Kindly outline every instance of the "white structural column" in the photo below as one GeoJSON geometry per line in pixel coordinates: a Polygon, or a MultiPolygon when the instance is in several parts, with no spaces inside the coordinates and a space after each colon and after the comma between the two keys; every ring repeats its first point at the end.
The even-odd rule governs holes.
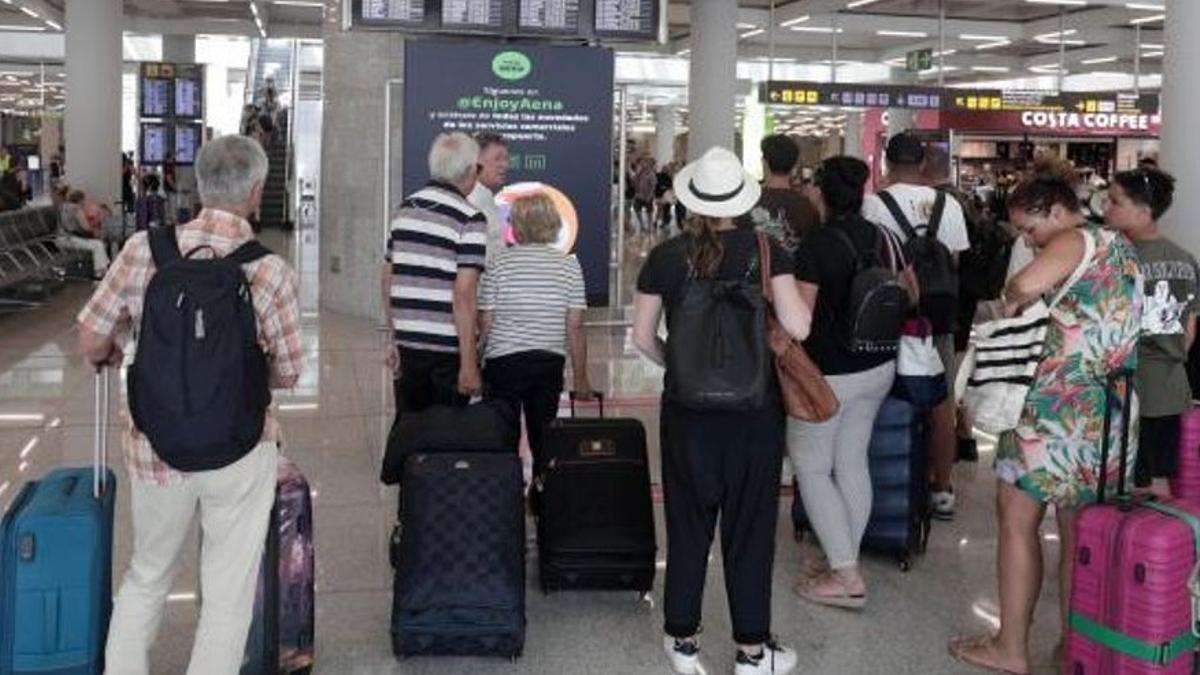
{"type": "Polygon", "coordinates": [[[1195,255],[1200,256],[1200,228],[1196,228],[1196,220],[1200,215],[1200,148],[1200,136],[1195,129],[1195,112],[1200,109],[1200,71],[1196,67],[1200,57],[1200,3],[1193,0],[1172,0],[1168,5],[1169,18],[1165,23],[1165,58],[1163,82],[1163,120],[1161,166],[1176,177],[1178,182],[1174,205],[1166,217],[1167,234],[1195,255]]]}
{"type": "Polygon", "coordinates": [[[737,75],[736,71],[738,3],[727,0],[693,0],[691,11],[692,32],[689,83],[689,157],[695,159],[714,146],[720,146],[733,150],[735,127],[735,110],[737,91],[737,75]]]}
{"type": "Polygon", "coordinates": [[[120,200],[121,152],[123,0],[66,0],[66,85],[65,138],[67,180],[73,185],[97,200],[110,203],[120,200]]]}
{"type": "Polygon", "coordinates": [[[676,128],[675,117],[675,109],[670,106],[662,106],[655,111],[655,137],[654,154],[656,162],[661,166],[674,160],[676,128]]]}
{"type": "Polygon", "coordinates": [[[843,153],[848,156],[857,157],[865,160],[862,154],[863,136],[863,113],[859,112],[847,113],[847,118],[845,126],[843,153]]]}
{"type": "Polygon", "coordinates": [[[162,61],[168,63],[195,63],[196,39],[194,35],[162,35],[162,61]]]}

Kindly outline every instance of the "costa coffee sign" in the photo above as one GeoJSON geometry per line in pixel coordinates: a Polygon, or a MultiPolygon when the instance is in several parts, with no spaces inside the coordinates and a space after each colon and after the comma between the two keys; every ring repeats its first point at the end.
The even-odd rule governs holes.
{"type": "Polygon", "coordinates": [[[1026,127],[1044,129],[1077,131],[1081,129],[1092,130],[1117,130],[1151,132],[1152,116],[1143,114],[1040,112],[1026,111],[1021,114],[1021,124],[1026,127]]]}
{"type": "Polygon", "coordinates": [[[1016,112],[971,112],[941,111],[940,116],[940,127],[964,132],[987,133],[1113,137],[1156,137],[1160,135],[1161,117],[1157,115],[1130,113],[1101,113],[1028,111],[1016,112]]]}

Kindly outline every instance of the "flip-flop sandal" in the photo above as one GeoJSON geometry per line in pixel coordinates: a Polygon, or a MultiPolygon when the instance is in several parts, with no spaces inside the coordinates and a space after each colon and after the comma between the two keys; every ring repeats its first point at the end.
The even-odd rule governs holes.
{"type": "Polygon", "coordinates": [[[826,594],[816,593],[815,588],[821,579],[811,579],[806,582],[802,582],[797,584],[794,590],[800,598],[816,604],[846,609],[857,610],[865,609],[866,604],[866,593],[850,594],[843,585],[841,594],[826,594]]]}
{"type": "Polygon", "coordinates": [[[970,651],[980,647],[992,646],[994,642],[994,636],[961,636],[949,640],[949,653],[955,660],[977,668],[1004,675],[1030,675],[1031,671],[1027,669],[1022,671],[1006,669],[986,660],[971,655],[970,651]]]}

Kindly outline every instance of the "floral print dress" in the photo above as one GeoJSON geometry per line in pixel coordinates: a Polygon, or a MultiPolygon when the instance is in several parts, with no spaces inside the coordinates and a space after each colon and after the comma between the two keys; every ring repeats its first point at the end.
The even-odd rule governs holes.
{"type": "MultiPolygon", "coordinates": [[[[1142,312],[1142,294],[1136,248],[1120,233],[1089,226],[1083,229],[1096,245],[1089,269],[1052,310],[1043,359],[1037,370],[1017,429],[1002,435],[997,449],[996,470],[999,478],[1016,486],[1038,501],[1070,509],[1096,501],[1105,410],[1106,380],[1109,374],[1123,369],[1136,370],[1137,348],[1142,312]]],[[[1113,413],[1107,486],[1116,489],[1122,428],[1120,412],[1113,413]]],[[[1131,476],[1136,456],[1138,408],[1134,398],[1130,432],[1127,479],[1131,476]]],[[[1118,412],[1123,394],[1123,388],[1113,395],[1118,412]]]]}

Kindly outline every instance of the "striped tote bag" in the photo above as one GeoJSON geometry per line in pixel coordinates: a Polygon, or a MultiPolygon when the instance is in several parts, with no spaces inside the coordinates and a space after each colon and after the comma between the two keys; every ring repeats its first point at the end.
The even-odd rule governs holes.
{"type": "Polygon", "coordinates": [[[1046,337],[1050,322],[1051,311],[1073,286],[1082,279],[1095,253],[1095,243],[1091,234],[1081,229],[1085,242],[1085,255],[1049,304],[1040,299],[1028,307],[1017,317],[984,322],[974,327],[968,349],[956,383],[956,393],[970,414],[975,426],[984,432],[996,434],[1016,429],[1039,364],[1044,354],[1046,337]]]}

